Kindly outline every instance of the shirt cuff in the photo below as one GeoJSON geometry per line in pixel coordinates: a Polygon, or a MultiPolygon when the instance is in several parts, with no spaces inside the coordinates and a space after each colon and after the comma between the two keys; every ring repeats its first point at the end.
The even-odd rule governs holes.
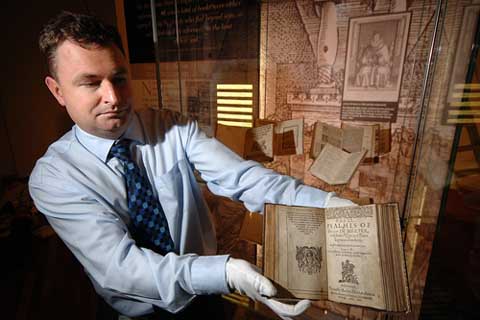
{"type": "Polygon", "coordinates": [[[195,294],[201,295],[210,294],[225,294],[230,293],[226,279],[226,263],[230,255],[216,255],[212,256],[199,256],[191,265],[192,284],[195,294]]]}
{"type": "Polygon", "coordinates": [[[332,197],[336,197],[336,193],[334,192],[329,192],[326,197],[325,199],[324,206],[326,209],[329,205],[329,203],[332,197]]]}

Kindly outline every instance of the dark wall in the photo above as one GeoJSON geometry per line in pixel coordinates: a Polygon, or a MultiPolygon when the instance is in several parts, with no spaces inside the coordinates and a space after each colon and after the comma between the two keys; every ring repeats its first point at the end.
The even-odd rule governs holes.
{"type": "Polygon", "coordinates": [[[0,25],[2,45],[0,51],[0,56],[2,76],[0,80],[0,143],[2,147],[0,154],[0,176],[15,174],[22,177],[29,175],[36,161],[46,150],[49,144],[64,134],[72,125],[64,108],[59,106],[44,84],[44,78],[47,73],[43,58],[39,51],[37,44],[38,33],[42,25],[61,10],[95,14],[110,24],[116,24],[115,7],[115,0],[50,0],[48,1],[2,1],[0,12],[0,25]]]}

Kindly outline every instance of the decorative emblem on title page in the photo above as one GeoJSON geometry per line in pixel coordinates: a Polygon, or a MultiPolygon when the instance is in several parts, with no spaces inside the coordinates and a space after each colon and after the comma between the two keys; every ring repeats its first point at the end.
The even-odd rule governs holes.
{"type": "Polygon", "coordinates": [[[342,279],[338,281],[341,283],[346,283],[359,284],[358,278],[354,271],[355,267],[356,266],[352,263],[348,260],[348,259],[341,263],[342,265],[342,270],[341,275],[342,273],[342,279]]]}

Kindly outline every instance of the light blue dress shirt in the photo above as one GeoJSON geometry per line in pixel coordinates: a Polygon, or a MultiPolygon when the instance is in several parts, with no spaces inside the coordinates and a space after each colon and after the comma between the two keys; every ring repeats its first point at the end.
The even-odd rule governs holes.
{"type": "Polygon", "coordinates": [[[97,292],[120,313],[130,316],[136,316],[152,312],[154,305],[172,312],[177,312],[185,307],[196,295],[229,293],[225,277],[225,266],[228,256],[216,255],[216,237],[209,211],[193,172],[196,168],[212,193],[243,202],[249,211],[262,211],[264,203],[272,203],[323,207],[330,194],[304,185],[290,177],[278,174],[254,161],[245,161],[215,139],[207,137],[198,127],[196,122],[188,120],[173,112],[150,109],[135,113],[124,136],[137,142],[133,152],[137,162],[151,182],[164,210],[175,246],[175,251],[163,256],[148,249],[136,246],[128,231],[129,218],[122,164],[114,157],[107,162],[107,156],[114,141],[90,135],[76,126],[61,138],[50,146],[45,155],[37,161],[29,182],[30,193],[37,207],[47,218],[54,229],[84,267],[97,292]]]}

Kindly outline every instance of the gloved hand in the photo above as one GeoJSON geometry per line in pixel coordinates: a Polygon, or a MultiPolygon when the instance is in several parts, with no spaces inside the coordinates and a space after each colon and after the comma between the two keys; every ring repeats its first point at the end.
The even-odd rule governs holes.
{"type": "Polygon", "coordinates": [[[335,193],[334,192],[330,192],[327,197],[325,202],[325,206],[326,208],[333,207],[342,207],[353,206],[357,206],[357,204],[348,199],[337,197],[335,193]]]}
{"type": "Polygon", "coordinates": [[[226,265],[226,277],[228,285],[232,290],[236,290],[256,301],[262,302],[283,319],[290,319],[289,317],[297,316],[301,314],[310,306],[311,302],[308,300],[302,300],[294,305],[285,304],[270,298],[276,294],[276,289],[270,281],[260,273],[258,268],[243,260],[239,259],[229,258],[226,265]]]}

